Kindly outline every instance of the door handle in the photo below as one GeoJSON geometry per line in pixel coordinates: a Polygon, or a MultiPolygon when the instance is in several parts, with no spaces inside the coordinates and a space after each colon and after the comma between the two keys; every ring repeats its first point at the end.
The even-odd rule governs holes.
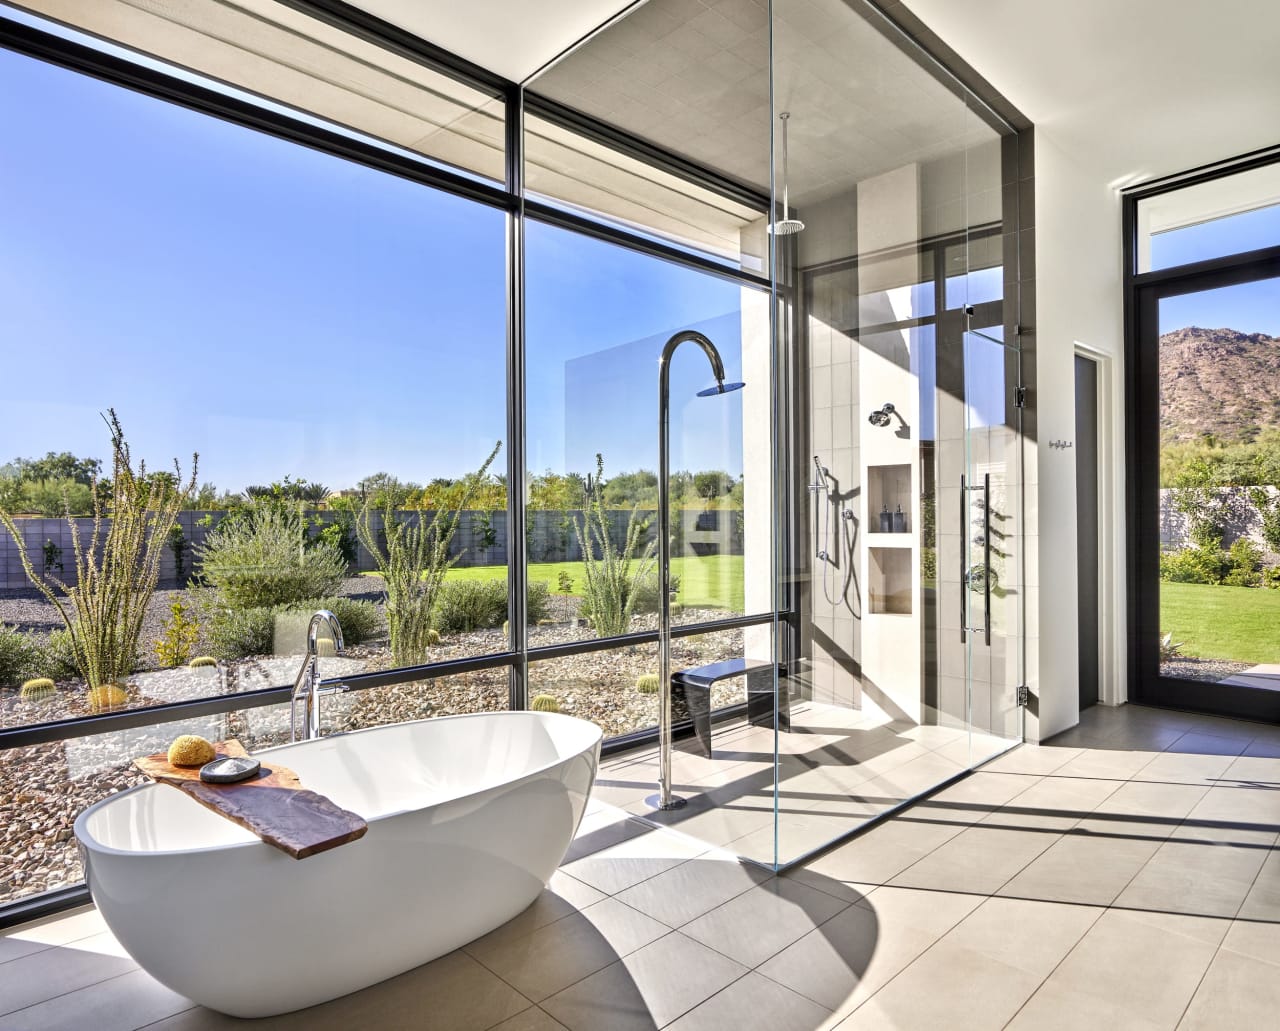
{"type": "Polygon", "coordinates": [[[960,585],[960,638],[963,643],[967,638],[968,606],[968,569],[966,561],[967,505],[968,507],[966,478],[963,474],[960,479],[960,530],[959,543],[960,585]]]}
{"type": "Polygon", "coordinates": [[[991,644],[991,588],[992,580],[990,564],[991,560],[991,516],[990,493],[990,473],[985,473],[983,487],[984,564],[983,568],[984,582],[984,630],[987,646],[991,644]]]}

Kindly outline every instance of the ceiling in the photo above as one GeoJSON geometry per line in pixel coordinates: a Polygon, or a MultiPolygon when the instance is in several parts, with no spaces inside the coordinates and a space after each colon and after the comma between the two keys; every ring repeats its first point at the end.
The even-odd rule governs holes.
{"type": "Polygon", "coordinates": [[[764,191],[769,191],[771,112],[790,111],[790,202],[802,207],[850,189],[853,184],[906,164],[924,162],[996,139],[995,134],[947,87],[842,0],[775,0],[771,22],[768,0],[653,0],[604,30],[528,84],[529,88],[764,191]],[[772,107],[769,75],[771,41],[774,67],[772,107]]]}
{"type": "Polygon", "coordinates": [[[635,0],[492,0],[469,0],[463,5],[454,0],[353,0],[353,5],[515,82],[523,81],[590,32],[633,4],[635,0]]]}
{"type": "Polygon", "coordinates": [[[1105,183],[1118,188],[1276,144],[1280,135],[1280,64],[1275,51],[1280,32],[1280,6],[1273,0],[1072,0],[1069,4],[1017,0],[903,0],[906,6],[1062,148],[1077,155],[1105,183]]]}

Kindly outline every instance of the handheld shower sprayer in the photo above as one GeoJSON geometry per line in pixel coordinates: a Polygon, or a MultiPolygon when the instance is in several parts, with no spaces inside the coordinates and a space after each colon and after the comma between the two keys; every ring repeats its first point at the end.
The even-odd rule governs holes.
{"type": "Polygon", "coordinates": [[[815,473],[815,479],[809,486],[809,490],[816,493],[820,492],[824,493],[828,491],[827,470],[821,465],[819,457],[816,454],[813,458],[815,473]]]}

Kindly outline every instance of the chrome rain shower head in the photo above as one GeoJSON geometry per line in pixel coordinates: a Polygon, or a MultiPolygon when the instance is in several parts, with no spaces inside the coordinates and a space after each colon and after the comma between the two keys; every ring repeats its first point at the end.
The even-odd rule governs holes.
{"type": "Polygon", "coordinates": [[[745,386],[745,382],[729,382],[731,383],[718,382],[715,386],[706,388],[697,392],[697,397],[709,397],[733,392],[741,389],[745,386]]]}
{"type": "Polygon", "coordinates": [[[890,421],[890,417],[895,411],[895,406],[891,403],[886,403],[882,408],[871,413],[868,418],[870,423],[875,426],[880,427],[889,425],[890,421]]]}
{"type": "Polygon", "coordinates": [[[789,216],[789,181],[788,121],[790,116],[789,112],[782,112],[779,116],[782,122],[783,181],[783,205],[782,220],[768,225],[768,231],[775,236],[785,236],[797,234],[805,228],[803,221],[789,216]]]}

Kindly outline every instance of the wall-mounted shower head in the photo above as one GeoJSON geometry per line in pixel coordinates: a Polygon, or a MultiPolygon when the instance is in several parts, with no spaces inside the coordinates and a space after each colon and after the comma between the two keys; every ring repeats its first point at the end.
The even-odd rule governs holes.
{"type": "Polygon", "coordinates": [[[895,411],[895,406],[891,403],[887,403],[880,409],[869,414],[869,421],[872,425],[880,427],[887,426],[890,422],[890,417],[895,411]]]}

